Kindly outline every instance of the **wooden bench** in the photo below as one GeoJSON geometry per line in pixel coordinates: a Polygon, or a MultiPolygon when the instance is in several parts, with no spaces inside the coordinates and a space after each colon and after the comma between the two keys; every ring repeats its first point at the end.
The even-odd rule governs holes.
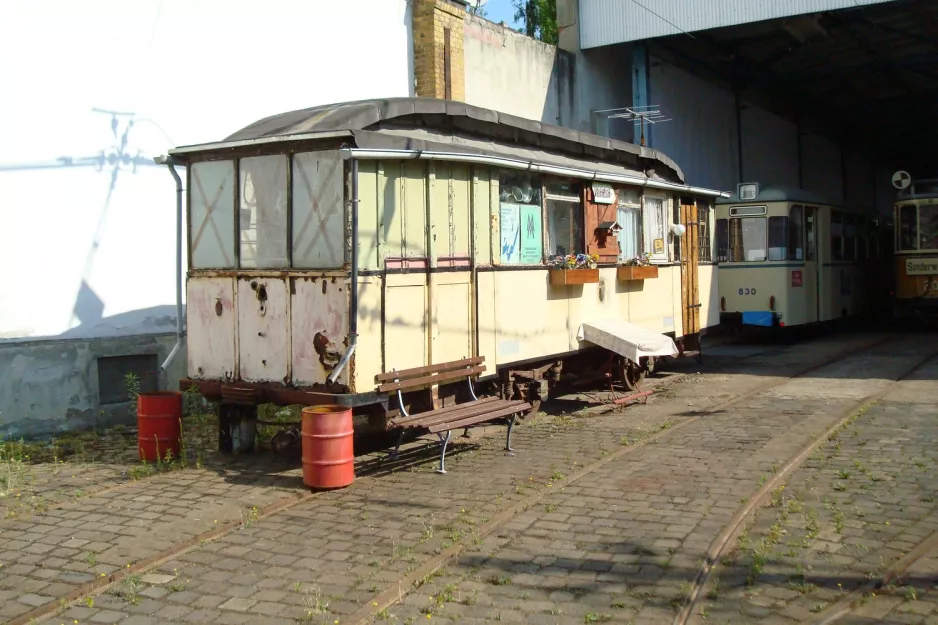
{"type": "Polygon", "coordinates": [[[401,429],[392,457],[397,457],[404,434],[415,429],[436,434],[441,442],[439,473],[445,473],[445,454],[452,430],[464,429],[464,436],[468,436],[468,429],[491,423],[504,423],[507,427],[506,450],[511,451],[511,434],[516,418],[531,409],[531,405],[523,400],[505,400],[494,397],[476,397],[472,380],[485,370],[484,357],[473,357],[451,362],[400,370],[396,370],[375,376],[379,392],[397,395],[400,414],[390,418],[388,429],[401,429]],[[469,400],[442,407],[437,407],[437,392],[440,385],[457,383],[466,380],[469,400]],[[430,395],[430,404],[433,409],[408,415],[403,394],[426,390],[430,395]]]}

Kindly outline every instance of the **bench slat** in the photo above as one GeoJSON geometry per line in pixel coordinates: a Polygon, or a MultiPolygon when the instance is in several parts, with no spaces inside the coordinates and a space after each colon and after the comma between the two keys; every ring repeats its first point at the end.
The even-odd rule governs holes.
{"type": "Polygon", "coordinates": [[[449,430],[457,430],[469,426],[488,421],[506,417],[516,413],[522,412],[531,408],[530,404],[523,402],[519,405],[515,405],[500,409],[496,411],[462,419],[458,421],[446,422],[430,426],[426,429],[431,433],[443,432],[449,430]]]}
{"type": "Polygon", "coordinates": [[[444,372],[459,368],[478,365],[484,362],[484,357],[472,357],[459,360],[418,367],[379,374],[375,376],[376,383],[391,382],[396,379],[403,380],[417,376],[422,376],[429,373],[435,373],[444,372]]]}
{"type": "Polygon", "coordinates": [[[449,415],[466,411],[473,406],[489,403],[496,401],[502,401],[497,397],[483,397],[476,401],[466,402],[459,404],[455,404],[438,409],[414,414],[408,416],[393,420],[391,425],[398,426],[404,426],[412,422],[417,421],[432,415],[449,415]]]}
{"type": "Polygon", "coordinates": [[[474,376],[485,371],[485,366],[477,366],[469,368],[433,375],[429,375],[414,379],[397,382],[392,382],[383,384],[378,387],[378,392],[394,392],[398,390],[403,390],[438,384],[442,381],[459,379],[474,376]]]}
{"type": "Polygon", "coordinates": [[[452,412],[441,415],[437,415],[431,412],[425,414],[416,420],[401,424],[394,424],[401,427],[424,428],[437,424],[453,422],[479,415],[492,412],[515,405],[519,405],[524,402],[515,401],[497,400],[498,401],[480,402],[472,402],[465,404],[466,408],[464,410],[452,412]]]}

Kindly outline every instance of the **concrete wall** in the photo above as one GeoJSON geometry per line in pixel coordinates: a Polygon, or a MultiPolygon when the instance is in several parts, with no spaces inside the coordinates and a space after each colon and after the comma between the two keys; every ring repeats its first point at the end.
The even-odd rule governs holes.
{"type": "Polygon", "coordinates": [[[4,201],[0,265],[8,267],[0,309],[0,339],[28,337],[50,341],[17,344],[17,369],[11,359],[0,359],[0,378],[8,389],[0,394],[0,424],[19,422],[27,416],[44,419],[94,408],[94,380],[74,381],[97,348],[73,349],[73,337],[110,350],[130,349],[126,336],[157,334],[151,340],[165,342],[175,323],[175,219],[173,182],[165,168],[153,166],[151,158],[174,146],[217,140],[264,116],[319,104],[378,97],[408,96],[414,91],[410,0],[347,0],[340,2],[273,0],[260,9],[250,0],[89,0],[79,3],[62,0],[37,0],[0,4],[0,56],[17,61],[0,66],[0,78],[9,97],[0,100],[0,178],[4,201]],[[100,155],[138,159],[137,166],[97,162],[100,155]],[[354,24],[355,40],[349,39],[349,24],[354,24]],[[120,113],[94,112],[94,107],[120,113]]]}
{"type": "MultiPolygon", "coordinates": [[[[0,345],[0,438],[33,437],[122,423],[135,423],[135,407],[131,401],[119,401],[102,404],[100,396],[118,394],[127,389],[120,380],[99,380],[98,359],[104,357],[144,355],[155,355],[154,361],[162,363],[174,345],[174,335],[151,335],[112,338],[65,339],[53,341],[13,340],[0,345]]],[[[178,388],[178,380],[185,372],[185,355],[177,359],[159,385],[178,388]]]]}

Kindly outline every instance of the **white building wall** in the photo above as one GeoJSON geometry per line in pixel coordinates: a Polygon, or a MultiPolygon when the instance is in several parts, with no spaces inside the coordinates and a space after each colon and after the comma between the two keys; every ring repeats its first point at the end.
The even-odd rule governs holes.
{"type": "Polygon", "coordinates": [[[738,178],[738,157],[736,107],[733,94],[653,57],[650,63],[650,104],[658,106],[662,114],[671,120],[651,127],[651,147],[663,152],[676,161],[683,170],[687,183],[715,189],[728,190],[734,188],[738,178]]]}
{"type": "MultiPolygon", "coordinates": [[[[272,0],[262,4],[247,0],[34,0],[0,3],[0,59],[0,76],[6,97],[0,99],[0,184],[3,194],[0,264],[8,269],[0,305],[0,340],[0,366],[0,435],[37,435],[130,418],[122,404],[102,404],[95,364],[103,356],[156,355],[161,363],[175,341],[175,197],[173,181],[165,167],[153,167],[151,158],[177,145],[219,140],[259,118],[289,110],[342,101],[413,94],[411,7],[410,0],[272,0]],[[131,120],[125,152],[149,162],[136,168],[65,167],[55,159],[92,157],[113,151],[131,120]],[[116,135],[112,132],[110,115],[92,112],[93,107],[134,114],[116,117],[116,135]]],[[[160,386],[173,387],[185,372],[186,352],[182,351],[160,386]]]]}
{"type": "Polygon", "coordinates": [[[740,116],[743,172],[742,179],[749,181],[757,181],[761,183],[789,186],[795,188],[799,187],[798,142],[798,129],[796,124],[753,105],[743,104],[740,116]]]}

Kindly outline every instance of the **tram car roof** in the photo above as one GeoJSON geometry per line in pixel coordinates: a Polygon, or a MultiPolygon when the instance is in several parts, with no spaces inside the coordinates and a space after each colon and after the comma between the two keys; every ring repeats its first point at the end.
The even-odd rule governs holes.
{"type": "Polygon", "coordinates": [[[831,201],[827,198],[814,192],[798,188],[779,185],[760,185],[756,199],[740,200],[738,188],[729,197],[719,198],[715,203],[720,205],[763,202],[795,202],[828,206],[837,206],[837,203],[831,201]]]}
{"type": "Polygon", "coordinates": [[[278,114],[256,121],[219,142],[179,147],[168,152],[179,164],[194,160],[201,154],[248,150],[285,151],[283,144],[322,142],[368,150],[398,150],[472,154],[524,161],[561,168],[584,170],[628,178],[649,179],[683,186],[692,194],[696,188],[685,186],[683,172],[675,161],[659,151],[638,145],[527,119],[459,102],[428,98],[388,98],[325,105],[278,114]]]}
{"type": "Polygon", "coordinates": [[[911,186],[901,190],[897,193],[896,202],[924,199],[938,199],[938,179],[921,179],[919,180],[913,180],[911,186]]]}

